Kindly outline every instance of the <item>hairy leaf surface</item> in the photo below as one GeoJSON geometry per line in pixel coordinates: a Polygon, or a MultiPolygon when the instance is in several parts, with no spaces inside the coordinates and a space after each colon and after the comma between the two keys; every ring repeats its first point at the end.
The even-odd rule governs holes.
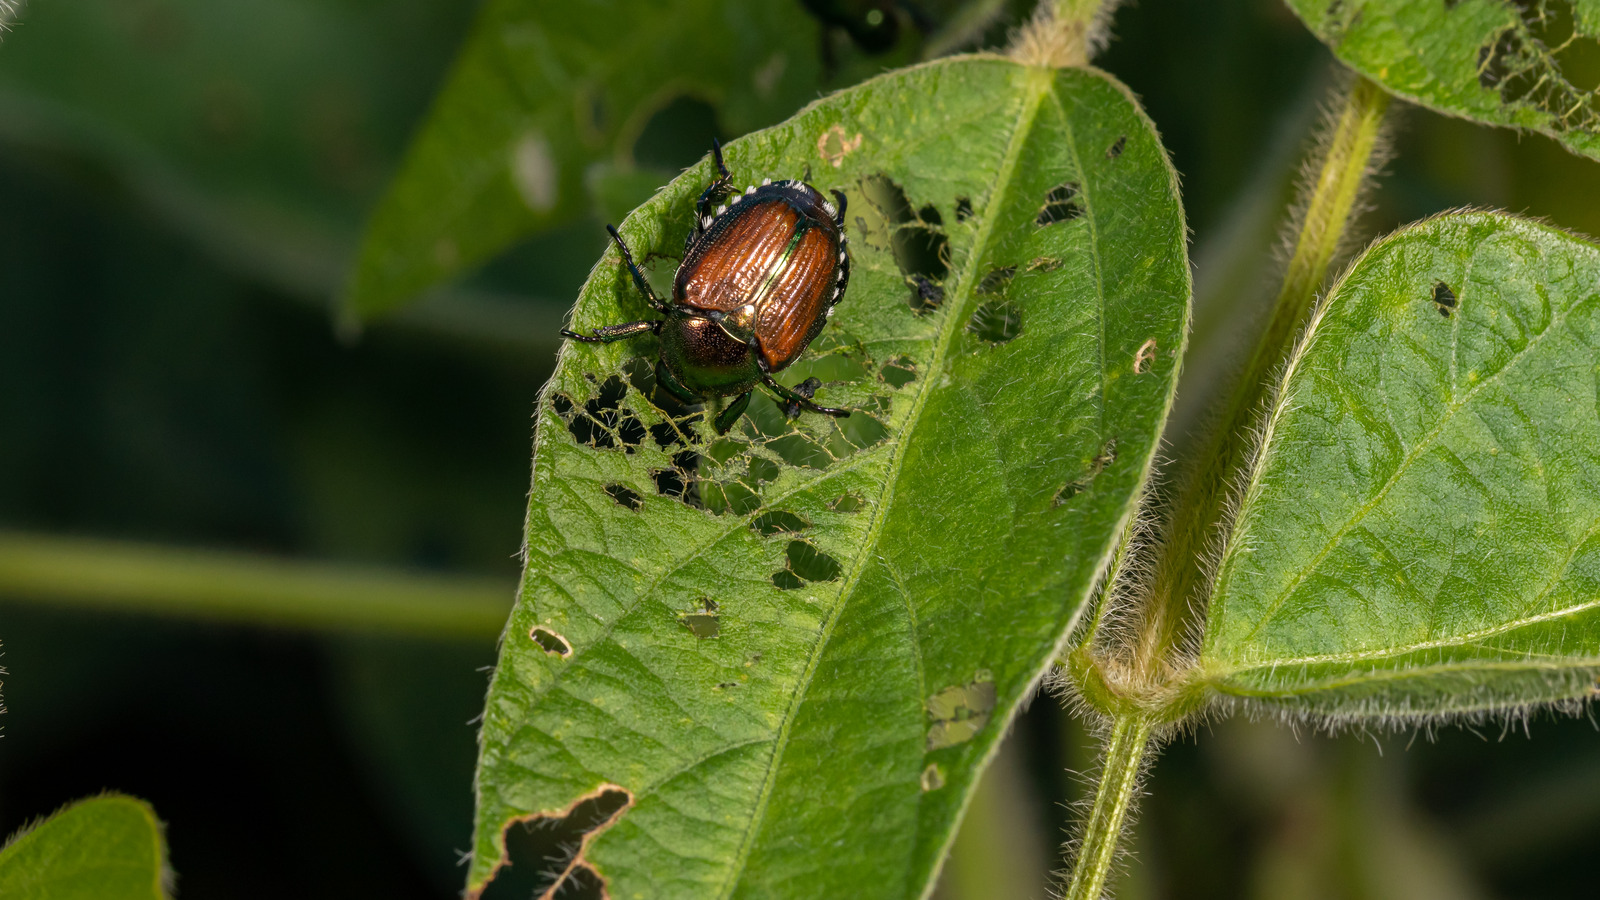
{"type": "Polygon", "coordinates": [[[81,801],[62,810],[35,827],[11,839],[0,853],[0,896],[12,900],[163,900],[167,895],[162,883],[165,875],[165,848],[159,821],[147,804],[127,796],[109,795],[81,801]]]}
{"type": "Polygon", "coordinates": [[[742,0],[700,0],[671,4],[632,0],[577,4],[524,0],[489,0],[428,117],[369,226],[346,302],[359,314],[373,314],[402,303],[424,289],[480,263],[539,228],[570,218],[591,205],[586,179],[598,178],[597,192],[608,195],[616,162],[631,162],[631,149],[651,115],[679,96],[697,96],[719,103],[724,125],[737,132],[769,123],[802,105],[816,89],[818,29],[799,3],[749,3],[742,0]]]}
{"type": "MultiPolygon", "coordinates": [[[[783,125],[737,140],[725,149],[738,186],[798,175],[846,194],[853,269],[849,292],[810,351],[780,379],[821,378],[818,401],[857,410],[840,422],[809,413],[790,423],[761,395],[726,438],[713,435],[701,413],[651,403],[654,337],[606,346],[567,345],[540,404],[524,578],[488,698],[478,777],[478,827],[469,887],[485,896],[527,896],[561,877],[607,884],[611,897],[898,897],[922,895],[985,758],[1077,615],[1144,478],[1170,400],[1189,307],[1185,233],[1174,176],[1152,127],[1124,88],[1099,72],[1032,70],[999,58],[971,57],[903,70],[818,102],[783,125]]],[[[702,162],[633,213],[621,232],[664,287],[682,249],[711,166],[702,162]]],[[[612,250],[601,260],[575,307],[574,326],[585,329],[649,315],[612,250]]]]}
{"type": "Polygon", "coordinates": [[[1489,124],[1531,129],[1554,137],[1575,152],[1600,159],[1600,96],[1595,90],[1592,61],[1600,54],[1600,0],[1289,0],[1290,4],[1339,58],[1396,94],[1439,111],[1489,124]]]}
{"type": "Polygon", "coordinates": [[[1600,323],[1600,248],[1556,230],[1498,214],[1443,216],[1403,230],[1371,248],[1333,290],[1312,341],[1292,369],[1219,571],[1204,648],[1203,670],[1218,690],[1313,711],[1397,716],[1465,712],[1587,695],[1600,671],[1600,323]]]}

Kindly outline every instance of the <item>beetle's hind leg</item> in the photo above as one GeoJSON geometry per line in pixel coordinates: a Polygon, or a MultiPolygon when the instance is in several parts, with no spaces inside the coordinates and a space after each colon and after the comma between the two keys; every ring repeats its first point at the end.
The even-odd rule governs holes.
{"type": "Polygon", "coordinates": [[[820,413],[837,418],[849,417],[851,410],[821,406],[812,401],[815,390],[822,384],[815,376],[807,379],[793,389],[784,386],[778,382],[768,373],[762,372],[762,379],[766,386],[774,392],[784,404],[784,410],[787,417],[791,419],[797,417],[802,409],[820,413]]]}
{"type": "Polygon", "coordinates": [[[587,343],[597,343],[606,344],[630,338],[649,332],[658,333],[662,322],[658,320],[646,320],[607,326],[594,329],[592,333],[587,335],[570,329],[562,329],[560,334],[564,337],[587,343]]]}
{"type": "Polygon", "coordinates": [[[725,434],[745,411],[749,404],[753,392],[747,391],[733,400],[714,420],[714,426],[718,435],[725,434]]]}

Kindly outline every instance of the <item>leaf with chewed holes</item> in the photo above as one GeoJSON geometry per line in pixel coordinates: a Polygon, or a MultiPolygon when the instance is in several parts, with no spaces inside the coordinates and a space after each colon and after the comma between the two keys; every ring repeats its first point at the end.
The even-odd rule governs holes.
{"type": "Polygon", "coordinates": [[[1600,160],[1600,95],[1593,90],[1593,60],[1600,51],[1600,0],[1288,0],[1289,4],[1341,60],[1399,96],[1440,111],[1487,124],[1523,128],[1550,135],[1575,152],[1600,160]]]}
{"type": "Polygon", "coordinates": [[[1550,228],[1499,214],[1444,216],[1401,230],[1368,250],[1333,290],[1310,343],[1293,364],[1222,559],[1200,666],[1207,682],[1226,695],[1263,700],[1294,712],[1392,718],[1477,713],[1592,695],[1600,667],[1600,247],[1550,228]]]}
{"type": "MultiPolygon", "coordinates": [[[[1175,177],[1152,127],[1125,88],[1095,70],[1034,70],[997,57],[967,57],[896,72],[817,102],[786,123],[728,144],[725,154],[737,186],[806,175],[818,189],[845,193],[852,273],[848,291],[812,347],[779,378],[790,386],[815,377],[818,402],[855,411],[839,421],[808,411],[792,422],[761,392],[726,436],[709,427],[723,400],[687,409],[654,388],[657,339],[648,335],[609,345],[567,344],[540,403],[525,574],[488,697],[478,778],[478,819],[469,889],[492,898],[517,869],[542,868],[541,891],[566,877],[599,880],[612,897],[914,897],[925,893],[985,760],[1076,620],[1144,481],[1170,401],[1188,314],[1188,258],[1175,177]],[[519,855],[505,835],[571,822],[573,805],[603,791],[622,811],[595,822],[560,866],[519,855]]],[[[667,288],[712,168],[703,161],[627,218],[620,231],[661,291],[667,288]]],[[[584,330],[651,315],[612,249],[601,260],[575,306],[573,327],[584,330]]]]}
{"type": "Polygon", "coordinates": [[[147,803],[124,795],[105,795],[76,802],[34,826],[11,837],[0,851],[0,896],[12,900],[166,900],[166,882],[170,879],[161,825],[147,803]]]}

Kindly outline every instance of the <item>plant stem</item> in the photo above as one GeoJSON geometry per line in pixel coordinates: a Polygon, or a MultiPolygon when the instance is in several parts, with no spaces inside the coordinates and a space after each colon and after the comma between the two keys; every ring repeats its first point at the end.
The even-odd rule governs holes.
{"type": "Polygon", "coordinates": [[[493,640],[503,628],[514,594],[511,580],[413,573],[399,570],[286,560],[244,553],[191,549],[139,543],[0,532],[0,597],[72,607],[161,614],[270,626],[403,633],[446,639],[493,640]]]}
{"type": "Polygon", "coordinates": [[[1126,817],[1136,789],[1142,763],[1149,740],[1150,728],[1148,721],[1140,715],[1126,715],[1114,719],[1111,732],[1103,752],[1103,766],[1093,806],[1084,825],[1070,881],[1062,900],[1098,900],[1102,897],[1126,817]]]}
{"type": "Polygon", "coordinates": [[[1347,90],[1324,144],[1324,155],[1308,183],[1296,240],[1283,285],[1265,326],[1240,372],[1230,395],[1224,398],[1208,432],[1195,443],[1195,465],[1179,483],[1164,534],[1164,542],[1136,647],[1133,670],[1144,674],[1151,683],[1163,683],[1169,673],[1163,671],[1184,635],[1190,611],[1205,609],[1200,593],[1205,586],[1204,560],[1212,527],[1224,520],[1229,490],[1253,450],[1251,428],[1270,395],[1272,377],[1283,365],[1313,308],[1329,268],[1344,239],[1365,180],[1381,150],[1380,132],[1389,96],[1370,81],[1355,76],[1347,90]]]}

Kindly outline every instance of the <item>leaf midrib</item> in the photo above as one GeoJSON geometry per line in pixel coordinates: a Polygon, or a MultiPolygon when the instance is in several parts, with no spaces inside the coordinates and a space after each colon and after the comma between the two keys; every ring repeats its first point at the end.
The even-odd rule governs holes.
{"type": "MultiPolygon", "coordinates": [[[[972,288],[993,232],[998,213],[1010,194],[1008,189],[1040,105],[1055,75],[1051,70],[1025,69],[1026,85],[1022,105],[982,221],[954,293],[958,301],[949,304],[926,369],[928,373],[914,397],[903,428],[895,440],[880,500],[864,537],[863,548],[876,548],[888,510],[892,506],[905,451],[920,421],[923,408],[937,386],[963,313],[973,297],[972,288]]],[[[719,900],[726,900],[738,886],[765,814],[798,709],[806,694],[840,616],[863,573],[870,553],[865,549],[853,558],[850,570],[821,629],[783,717],[756,804],[722,890],[716,895],[719,900]]]]}

